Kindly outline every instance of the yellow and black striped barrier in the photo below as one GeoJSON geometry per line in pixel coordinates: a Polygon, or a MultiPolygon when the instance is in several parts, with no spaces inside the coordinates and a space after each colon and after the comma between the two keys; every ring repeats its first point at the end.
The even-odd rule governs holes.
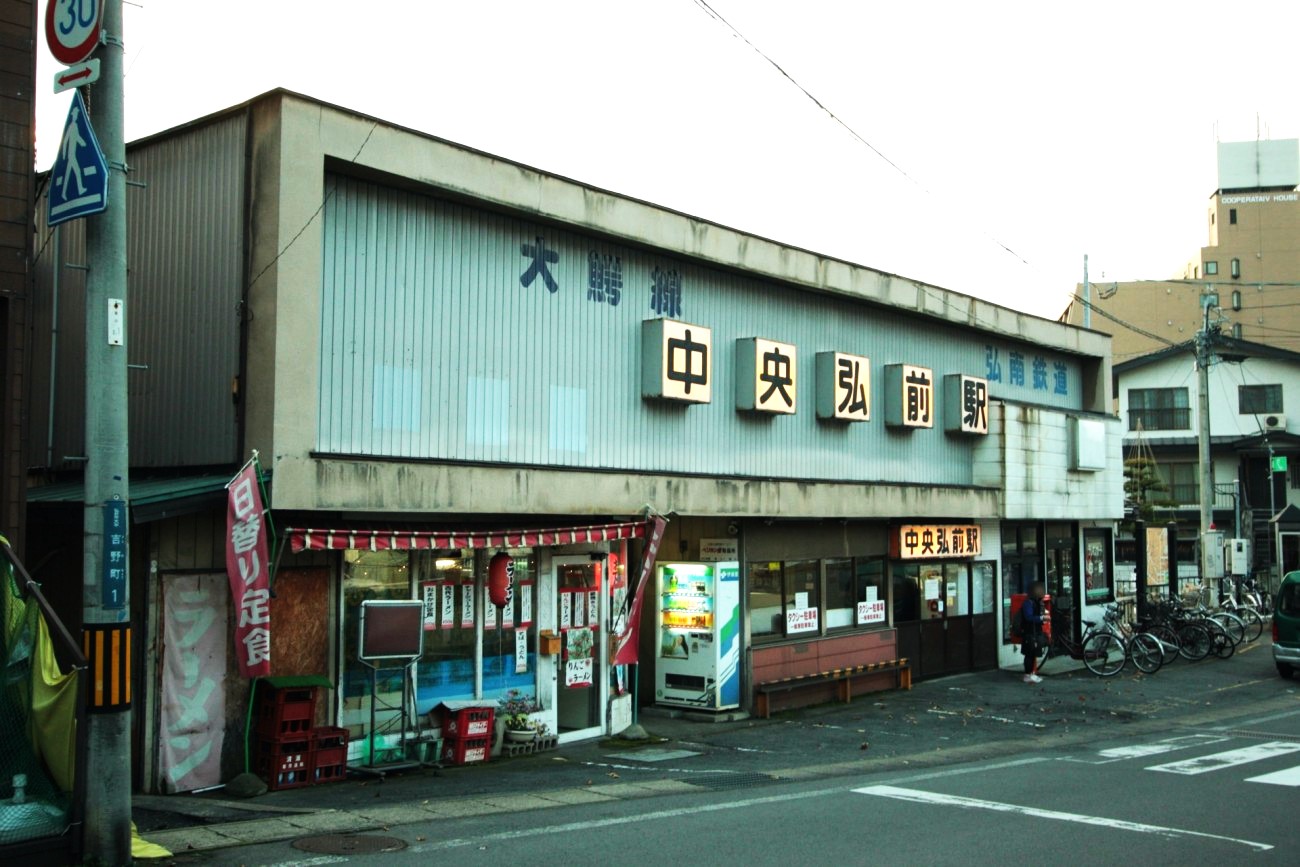
{"type": "Polygon", "coordinates": [[[131,627],[127,624],[85,624],[83,632],[83,651],[88,661],[88,673],[91,678],[88,691],[88,709],[93,712],[113,712],[127,710],[131,705],[131,627]]]}

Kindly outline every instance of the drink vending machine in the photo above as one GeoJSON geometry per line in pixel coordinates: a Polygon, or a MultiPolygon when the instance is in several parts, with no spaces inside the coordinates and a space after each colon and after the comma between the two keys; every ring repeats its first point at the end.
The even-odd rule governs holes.
{"type": "Polygon", "coordinates": [[[720,710],[738,707],[740,702],[739,562],[709,563],[661,563],[657,568],[657,630],[659,649],[656,665],[656,699],[660,704],[720,710]]]}

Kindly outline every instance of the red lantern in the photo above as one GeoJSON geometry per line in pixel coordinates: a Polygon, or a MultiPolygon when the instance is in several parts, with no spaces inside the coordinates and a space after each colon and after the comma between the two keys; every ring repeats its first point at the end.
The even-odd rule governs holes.
{"type": "Polygon", "coordinates": [[[499,552],[490,560],[488,574],[488,592],[491,603],[499,608],[509,604],[512,595],[514,571],[513,559],[507,552],[499,552]]]}

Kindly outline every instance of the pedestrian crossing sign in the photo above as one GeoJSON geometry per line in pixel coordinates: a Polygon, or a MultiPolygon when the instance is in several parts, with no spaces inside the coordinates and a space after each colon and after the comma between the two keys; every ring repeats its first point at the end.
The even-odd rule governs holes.
{"type": "Polygon", "coordinates": [[[55,162],[51,170],[47,201],[47,225],[52,227],[66,221],[102,212],[106,208],[108,193],[108,165],[93,130],[80,92],[74,90],[74,98],[69,110],[55,162]]]}

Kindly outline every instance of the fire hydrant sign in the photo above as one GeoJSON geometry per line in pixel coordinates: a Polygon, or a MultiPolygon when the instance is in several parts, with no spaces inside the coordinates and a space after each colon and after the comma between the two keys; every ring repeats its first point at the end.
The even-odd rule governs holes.
{"type": "Polygon", "coordinates": [[[236,612],[235,649],[241,676],[247,678],[268,676],[270,672],[269,559],[267,534],[257,475],[257,465],[255,460],[245,465],[228,486],[227,550],[226,554],[227,572],[236,612]]]}

